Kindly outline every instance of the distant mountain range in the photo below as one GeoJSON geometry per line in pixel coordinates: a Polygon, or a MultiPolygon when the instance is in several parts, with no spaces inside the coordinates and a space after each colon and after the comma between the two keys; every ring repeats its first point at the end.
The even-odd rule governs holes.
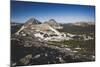
{"type": "Polygon", "coordinates": [[[95,24],[90,22],[89,23],[85,22],[84,23],[82,22],[78,23],[72,23],[62,24],[63,27],[64,28],[58,31],[62,32],[66,32],[78,34],[83,33],[81,34],[86,33],[94,33],[95,31],[95,24]]]}
{"type": "Polygon", "coordinates": [[[61,24],[69,24],[75,26],[82,26],[82,27],[90,25],[95,25],[95,22],[82,22],[84,21],[80,22],[70,23],[59,23],[55,20],[53,19],[47,20],[49,21],[42,22],[34,18],[30,18],[29,20],[24,23],[13,22],[11,21],[12,26],[13,25],[22,24],[26,25],[31,24],[40,24],[44,23],[45,24],[49,24],[51,26],[56,25],[54,26],[59,26],[61,24]]]}
{"type": "MultiPolygon", "coordinates": [[[[15,29],[19,28],[18,29],[23,25],[27,27],[27,26],[30,27],[31,25],[35,25],[33,26],[41,24],[42,27],[40,28],[42,28],[46,29],[48,25],[49,25],[54,28],[57,29],[62,32],[84,32],[82,31],[87,32],[94,32],[95,30],[95,23],[93,22],[81,22],[69,23],[65,23],[63,24],[59,23],[53,19],[47,20],[49,21],[42,22],[34,18],[30,18],[29,20],[24,23],[20,23],[12,22],[11,23],[12,28],[13,26],[17,26],[13,28],[17,28],[15,29]]],[[[41,26],[37,27],[39,28],[39,27],[41,26]]]]}
{"type": "Polygon", "coordinates": [[[96,25],[95,24],[94,22],[77,22],[75,23],[70,23],[74,26],[79,26],[84,27],[92,25],[96,25]]]}

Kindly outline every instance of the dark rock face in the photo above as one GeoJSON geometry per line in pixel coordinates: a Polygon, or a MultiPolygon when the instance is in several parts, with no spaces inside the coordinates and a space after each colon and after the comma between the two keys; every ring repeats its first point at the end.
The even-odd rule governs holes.
{"type": "Polygon", "coordinates": [[[17,32],[23,25],[24,24],[16,23],[12,23],[11,21],[11,34],[13,34],[17,32]]]}

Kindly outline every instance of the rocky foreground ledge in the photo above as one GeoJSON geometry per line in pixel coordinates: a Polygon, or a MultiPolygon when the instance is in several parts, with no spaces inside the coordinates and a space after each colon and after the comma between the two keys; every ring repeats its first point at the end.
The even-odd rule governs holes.
{"type": "Polygon", "coordinates": [[[13,34],[11,37],[11,65],[12,67],[17,66],[33,65],[49,64],[53,64],[64,63],[79,62],[90,61],[92,60],[88,58],[85,58],[82,56],[76,54],[70,50],[67,49],[63,47],[53,46],[55,45],[50,45],[46,42],[37,38],[33,35],[32,34],[30,35],[25,36],[17,35],[13,34]]]}

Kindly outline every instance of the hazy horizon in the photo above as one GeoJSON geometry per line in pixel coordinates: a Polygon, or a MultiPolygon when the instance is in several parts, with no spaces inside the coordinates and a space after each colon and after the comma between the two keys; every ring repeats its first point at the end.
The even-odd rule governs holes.
{"type": "Polygon", "coordinates": [[[42,22],[48,21],[50,19],[54,19],[58,22],[62,23],[81,22],[79,21],[86,22],[95,22],[95,8],[94,6],[78,5],[61,4],[54,4],[46,3],[30,2],[16,1],[12,1],[11,4],[11,21],[15,22],[19,22],[23,23],[27,21],[28,20],[30,19],[28,18],[32,18],[32,17],[37,19],[38,20],[42,22]]]}

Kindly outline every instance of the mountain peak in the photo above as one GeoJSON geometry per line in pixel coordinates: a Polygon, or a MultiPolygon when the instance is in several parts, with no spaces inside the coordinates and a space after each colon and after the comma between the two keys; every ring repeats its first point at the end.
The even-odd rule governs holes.
{"type": "Polygon", "coordinates": [[[31,18],[27,21],[26,21],[25,25],[36,24],[41,24],[41,22],[34,18],[31,18]]]}
{"type": "Polygon", "coordinates": [[[57,22],[53,19],[50,19],[49,22],[55,22],[55,23],[57,22]]]}
{"type": "Polygon", "coordinates": [[[43,23],[47,24],[56,29],[62,29],[63,27],[53,19],[51,19],[43,23]]]}

